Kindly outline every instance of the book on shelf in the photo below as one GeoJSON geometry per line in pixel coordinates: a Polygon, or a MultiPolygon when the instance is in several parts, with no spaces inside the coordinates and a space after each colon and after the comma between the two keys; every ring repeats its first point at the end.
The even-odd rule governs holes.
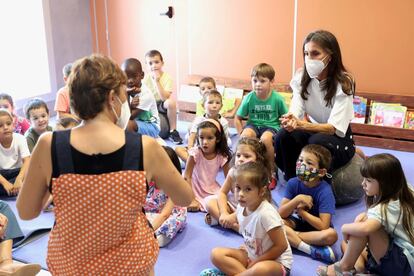
{"type": "Polygon", "coordinates": [[[354,119],[350,122],[357,123],[361,123],[361,124],[365,123],[367,111],[367,99],[363,97],[359,96],[355,96],[353,99],[354,115],[354,119]]]}
{"type": "Polygon", "coordinates": [[[404,128],[409,129],[414,129],[414,111],[407,111],[405,122],[404,128]]]}
{"type": "Polygon", "coordinates": [[[371,107],[370,124],[375,125],[402,128],[404,127],[405,118],[406,118],[407,107],[403,106],[400,104],[395,104],[376,102],[372,102],[371,107]]]}

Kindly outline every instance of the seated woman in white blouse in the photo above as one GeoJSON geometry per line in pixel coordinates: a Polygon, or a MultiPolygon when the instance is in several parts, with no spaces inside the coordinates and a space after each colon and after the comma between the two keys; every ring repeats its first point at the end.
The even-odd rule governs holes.
{"type": "Polygon", "coordinates": [[[352,77],[347,72],[342,62],[340,47],[334,35],[327,31],[319,30],[308,34],[303,44],[303,52],[305,64],[304,68],[297,71],[290,83],[293,90],[293,97],[289,112],[281,118],[282,129],[278,132],[275,140],[276,158],[276,164],[283,172],[286,180],[296,176],[296,162],[302,148],[308,144],[319,144],[330,150],[333,158],[331,166],[331,171],[339,168],[351,160],[355,153],[355,147],[350,126],[351,121],[354,115],[353,106],[353,94],[354,90],[352,77]]]}

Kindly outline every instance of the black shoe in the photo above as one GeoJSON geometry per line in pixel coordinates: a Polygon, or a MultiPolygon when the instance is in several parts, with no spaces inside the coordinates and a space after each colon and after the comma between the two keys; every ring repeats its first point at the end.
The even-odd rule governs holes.
{"type": "Polygon", "coordinates": [[[179,134],[177,130],[172,130],[174,131],[171,131],[169,135],[169,139],[175,144],[182,144],[183,142],[183,141],[179,134]]]}

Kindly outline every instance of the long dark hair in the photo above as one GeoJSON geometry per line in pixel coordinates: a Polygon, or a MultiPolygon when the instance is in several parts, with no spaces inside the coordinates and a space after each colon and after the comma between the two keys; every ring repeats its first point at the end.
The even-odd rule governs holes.
{"type": "Polygon", "coordinates": [[[222,125],[216,119],[217,124],[220,128],[219,130],[216,125],[216,124],[207,120],[200,123],[197,128],[196,141],[196,145],[200,146],[199,141],[199,131],[204,128],[210,128],[214,129],[215,133],[216,140],[218,141],[216,145],[216,152],[219,153],[224,156],[229,160],[231,159],[231,152],[228,146],[227,142],[227,138],[224,132],[222,125]]]}
{"type": "MultiPolygon", "coordinates": [[[[332,57],[327,66],[328,76],[322,87],[323,90],[328,90],[324,98],[327,107],[333,105],[332,100],[336,93],[338,83],[341,84],[343,92],[348,95],[353,95],[354,81],[352,77],[345,68],[342,61],[341,51],[336,37],[331,33],[324,30],[318,30],[308,34],[303,43],[303,58],[305,61],[305,44],[311,41],[317,44],[332,57]]],[[[306,66],[304,66],[301,82],[301,97],[306,101],[309,94],[307,88],[311,80],[307,72],[306,66]]]]}
{"type": "MultiPolygon", "coordinates": [[[[363,177],[375,179],[379,184],[379,196],[366,196],[367,207],[372,207],[381,204],[381,217],[385,217],[385,221],[387,224],[387,206],[391,200],[399,200],[400,204],[400,213],[397,221],[399,222],[402,215],[402,221],[403,227],[413,244],[414,242],[414,228],[412,227],[414,220],[414,195],[412,191],[408,186],[401,164],[397,158],[390,154],[382,154],[374,155],[365,160],[360,170],[363,177]]],[[[394,229],[388,229],[388,231],[394,231],[394,229]]]]}

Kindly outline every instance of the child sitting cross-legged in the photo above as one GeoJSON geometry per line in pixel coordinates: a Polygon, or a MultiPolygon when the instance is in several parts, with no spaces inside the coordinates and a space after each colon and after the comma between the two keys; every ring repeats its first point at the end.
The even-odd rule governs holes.
{"type": "Polygon", "coordinates": [[[284,226],[283,221],[277,211],[268,200],[270,192],[268,188],[268,174],[263,165],[255,162],[248,162],[237,167],[234,174],[235,190],[238,203],[236,212],[232,214],[233,220],[238,223],[240,227],[239,232],[244,238],[244,245],[239,248],[213,248],[211,255],[211,261],[218,268],[206,269],[200,273],[201,276],[248,275],[289,275],[293,260],[292,252],[287,239],[284,226]]]}
{"type": "Polygon", "coordinates": [[[228,125],[228,121],[223,117],[219,113],[222,106],[222,95],[215,89],[207,91],[203,94],[203,104],[205,109],[205,113],[201,116],[197,116],[192,123],[191,129],[190,129],[188,137],[188,147],[183,147],[177,146],[175,150],[180,159],[186,162],[188,158],[188,149],[190,149],[194,146],[196,139],[197,128],[199,124],[207,119],[213,119],[219,121],[223,129],[227,144],[228,147],[231,147],[231,141],[229,133],[228,125]]]}
{"type": "MultiPolygon", "coordinates": [[[[150,222],[154,229],[157,240],[160,247],[166,246],[177,234],[183,230],[186,224],[187,212],[186,208],[184,207],[175,206],[171,199],[161,190],[156,187],[156,183],[150,181],[149,186],[149,190],[146,199],[146,203],[144,207],[145,213],[147,218],[150,222]]],[[[176,154],[172,148],[164,146],[164,148],[174,165],[181,175],[181,168],[179,160],[176,154]]]]}
{"type": "Polygon", "coordinates": [[[331,187],[323,178],[327,173],[331,160],[331,155],[328,149],[319,145],[309,144],[303,148],[298,159],[296,169],[297,177],[292,178],[288,181],[286,191],[279,208],[279,213],[284,220],[290,245],[307,254],[311,255],[313,258],[322,260],[330,263],[335,261],[335,256],[331,247],[337,240],[337,234],[332,225],[331,219],[335,211],[335,199],[331,187]]]}
{"type": "Polygon", "coordinates": [[[262,142],[256,138],[241,137],[236,148],[236,152],[232,160],[234,165],[230,170],[217,196],[212,196],[206,198],[207,206],[207,213],[205,217],[205,222],[209,225],[213,226],[219,224],[223,227],[231,229],[238,232],[239,228],[238,223],[234,224],[231,218],[237,206],[237,201],[235,197],[235,184],[234,173],[238,166],[248,162],[256,162],[260,164],[269,171],[271,165],[270,165],[265,157],[266,155],[266,148],[262,142]]]}
{"type": "Polygon", "coordinates": [[[216,178],[221,168],[223,169],[224,175],[226,178],[229,168],[228,161],[231,157],[230,149],[228,148],[226,138],[222,126],[218,121],[209,118],[199,124],[197,128],[196,141],[196,146],[189,150],[189,157],[187,161],[184,176],[186,180],[192,188],[195,195],[195,200],[188,206],[187,210],[191,212],[206,211],[206,205],[205,198],[212,195],[216,195],[220,189],[220,186],[216,180],[216,178]]]}
{"type": "Polygon", "coordinates": [[[0,107],[0,196],[14,196],[18,194],[24,179],[26,169],[28,166],[30,155],[26,140],[23,135],[17,133],[13,133],[13,115],[6,109],[0,107]]]}

